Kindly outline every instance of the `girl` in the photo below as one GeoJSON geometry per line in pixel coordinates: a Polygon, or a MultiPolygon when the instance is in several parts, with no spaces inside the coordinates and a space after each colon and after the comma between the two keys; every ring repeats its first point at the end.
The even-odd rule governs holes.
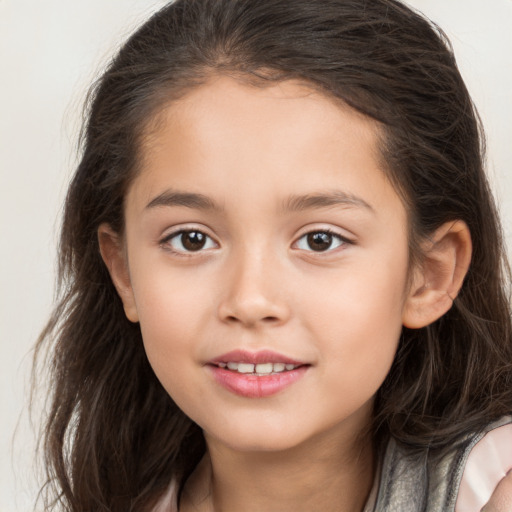
{"type": "Polygon", "coordinates": [[[158,12],[129,39],[91,93],[82,157],[67,196],[60,252],[60,301],[37,346],[51,350],[53,392],[44,439],[47,465],[46,508],[74,511],[429,511],[478,510],[490,499],[487,510],[509,510],[511,477],[503,478],[512,465],[512,342],[509,304],[505,292],[507,272],[499,224],[483,169],[478,119],[443,32],[396,0],[177,0],[158,12]]]}

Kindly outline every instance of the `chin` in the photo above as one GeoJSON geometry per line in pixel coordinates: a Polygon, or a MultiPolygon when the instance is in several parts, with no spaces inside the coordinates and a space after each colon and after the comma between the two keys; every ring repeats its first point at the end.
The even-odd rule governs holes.
{"type": "Polygon", "coordinates": [[[284,425],[277,422],[271,425],[265,425],[260,422],[257,422],[251,425],[235,424],[231,421],[229,425],[220,426],[220,428],[203,429],[207,443],[210,441],[218,445],[222,445],[231,450],[241,452],[280,452],[292,449],[307,441],[310,437],[307,432],[299,432],[292,428],[288,425],[284,425]]]}
{"type": "MultiPolygon", "coordinates": [[[[231,450],[239,452],[255,452],[266,453],[281,452],[290,450],[302,443],[298,442],[295,442],[286,436],[281,435],[279,436],[265,436],[264,438],[256,439],[254,437],[250,438],[246,436],[241,436],[238,438],[234,438],[224,439],[216,438],[216,441],[221,443],[231,450]]],[[[205,434],[207,439],[209,438],[208,434],[205,434]]]]}

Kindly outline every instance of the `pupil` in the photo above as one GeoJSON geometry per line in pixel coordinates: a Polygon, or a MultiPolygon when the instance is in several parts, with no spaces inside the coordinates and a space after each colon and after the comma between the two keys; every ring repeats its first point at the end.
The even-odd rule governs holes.
{"type": "Polygon", "coordinates": [[[188,232],[182,233],[181,238],[182,243],[184,247],[188,250],[195,251],[199,250],[205,245],[206,237],[203,233],[192,231],[188,232]]]}
{"type": "Polygon", "coordinates": [[[332,236],[328,233],[316,232],[318,233],[310,233],[307,238],[308,238],[308,243],[311,248],[315,251],[321,251],[329,248],[332,242],[332,236]]]}

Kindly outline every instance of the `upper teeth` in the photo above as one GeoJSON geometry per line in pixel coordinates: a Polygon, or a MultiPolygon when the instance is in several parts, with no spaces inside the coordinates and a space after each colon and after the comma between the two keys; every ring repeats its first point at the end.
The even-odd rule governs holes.
{"type": "Polygon", "coordinates": [[[279,373],[286,370],[289,371],[298,367],[298,365],[281,363],[270,363],[272,362],[255,364],[248,363],[226,362],[228,363],[220,362],[217,364],[221,368],[228,368],[229,370],[236,371],[240,373],[251,373],[259,375],[269,375],[273,373],[279,373]]]}

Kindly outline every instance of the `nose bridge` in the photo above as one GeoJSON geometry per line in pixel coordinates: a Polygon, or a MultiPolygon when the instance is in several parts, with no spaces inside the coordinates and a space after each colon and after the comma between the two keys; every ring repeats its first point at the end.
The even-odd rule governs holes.
{"type": "Polygon", "coordinates": [[[286,302],[283,288],[278,277],[281,272],[278,255],[267,246],[253,244],[240,247],[234,252],[226,263],[228,267],[227,278],[222,286],[221,301],[219,309],[220,320],[235,323],[239,323],[249,326],[253,326],[261,323],[270,324],[278,324],[286,321],[289,316],[289,306],[286,302]]]}

